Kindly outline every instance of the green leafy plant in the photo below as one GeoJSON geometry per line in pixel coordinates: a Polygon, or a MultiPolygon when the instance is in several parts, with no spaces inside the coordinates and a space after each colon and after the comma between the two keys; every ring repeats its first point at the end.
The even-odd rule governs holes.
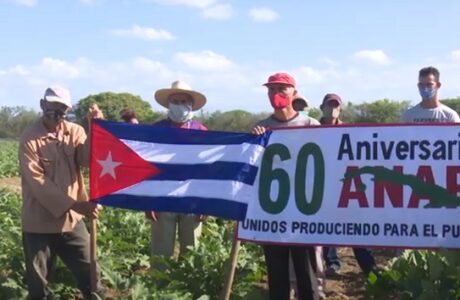
{"type": "Polygon", "coordinates": [[[19,171],[18,148],[18,144],[16,141],[8,140],[2,140],[0,143],[0,178],[4,178],[8,177],[19,176],[19,171]]]}
{"type": "Polygon", "coordinates": [[[387,268],[377,275],[372,273],[369,275],[366,291],[369,296],[376,299],[447,299],[460,299],[460,253],[446,250],[435,251],[423,250],[407,250],[399,257],[394,259],[387,268]]]}

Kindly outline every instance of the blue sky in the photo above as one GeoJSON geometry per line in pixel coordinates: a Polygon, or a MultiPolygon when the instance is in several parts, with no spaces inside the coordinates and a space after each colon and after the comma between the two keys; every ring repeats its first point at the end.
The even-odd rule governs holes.
{"type": "Polygon", "coordinates": [[[381,1],[357,0],[325,0],[321,1],[299,0],[272,1],[252,0],[227,1],[218,0],[0,0],[0,54],[0,106],[24,106],[36,109],[45,88],[51,84],[61,84],[70,88],[74,104],[81,98],[104,91],[127,92],[140,96],[151,103],[154,110],[163,110],[153,99],[153,91],[167,87],[176,79],[184,80],[208,97],[206,111],[242,109],[252,112],[271,111],[263,84],[270,74],[280,71],[290,72],[296,79],[298,91],[309,99],[311,107],[318,107],[325,93],[336,92],[347,102],[359,103],[385,98],[418,102],[419,98],[416,86],[418,69],[430,65],[440,68],[442,85],[440,92],[442,98],[460,97],[460,1],[393,0],[381,1]]]}

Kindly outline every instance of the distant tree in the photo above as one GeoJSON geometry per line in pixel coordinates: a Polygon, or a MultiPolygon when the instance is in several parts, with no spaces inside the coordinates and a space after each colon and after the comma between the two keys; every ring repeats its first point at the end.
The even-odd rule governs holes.
{"type": "Polygon", "coordinates": [[[82,124],[87,129],[87,125],[86,114],[89,107],[93,104],[97,104],[104,114],[104,115],[107,120],[118,121],[122,121],[120,114],[121,110],[128,108],[134,111],[140,123],[152,123],[163,115],[153,112],[153,111],[149,102],[143,100],[141,97],[133,95],[129,93],[120,93],[104,92],[96,95],[90,95],[80,100],[74,108],[75,113],[78,123],[82,124]]]}
{"type": "Polygon", "coordinates": [[[203,113],[197,118],[202,122],[211,130],[225,131],[249,132],[258,120],[265,118],[269,115],[269,113],[253,114],[243,110],[233,110],[226,112],[216,111],[210,114],[203,113]]]}
{"type": "Polygon", "coordinates": [[[460,97],[456,97],[458,98],[450,98],[441,100],[442,103],[448,106],[453,109],[458,113],[460,112],[460,97]]]}
{"type": "Polygon", "coordinates": [[[308,112],[308,115],[313,118],[314,118],[319,121],[322,116],[322,113],[320,109],[318,108],[310,108],[308,112]]]}
{"type": "Polygon", "coordinates": [[[23,107],[15,106],[17,107],[10,107],[4,106],[0,108],[0,138],[18,138],[26,126],[36,121],[40,116],[40,114],[34,110],[23,107]]]}
{"type": "Polygon", "coordinates": [[[368,103],[367,102],[357,105],[353,105],[350,103],[346,108],[348,110],[349,117],[355,117],[354,123],[395,123],[399,122],[401,114],[409,107],[410,101],[396,101],[388,99],[383,99],[368,103]]]}

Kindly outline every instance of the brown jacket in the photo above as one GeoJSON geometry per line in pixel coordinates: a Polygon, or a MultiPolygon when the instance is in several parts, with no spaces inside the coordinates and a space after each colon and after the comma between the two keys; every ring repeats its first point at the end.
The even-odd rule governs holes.
{"type": "Polygon", "coordinates": [[[76,201],[87,201],[88,199],[84,186],[81,166],[88,166],[89,157],[86,133],[80,125],[65,121],[60,125],[57,134],[48,132],[41,119],[25,130],[21,136],[19,150],[23,204],[22,211],[22,228],[24,232],[41,233],[58,233],[72,231],[75,225],[83,216],[70,209],[76,201]]]}

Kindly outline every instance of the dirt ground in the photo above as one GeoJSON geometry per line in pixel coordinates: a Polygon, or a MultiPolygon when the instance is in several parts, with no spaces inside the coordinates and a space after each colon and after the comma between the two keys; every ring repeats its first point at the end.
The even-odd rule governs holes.
{"type": "MultiPolygon", "coordinates": [[[[341,257],[342,266],[339,275],[332,278],[326,278],[326,299],[331,300],[366,299],[364,293],[364,287],[366,278],[360,269],[355,259],[351,248],[344,247],[338,249],[339,256],[341,257]]],[[[19,193],[20,191],[20,177],[15,177],[13,178],[6,178],[0,179],[0,189],[5,187],[19,193]]],[[[376,250],[374,253],[379,267],[383,267],[388,260],[392,258],[392,252],[384,250],[376,250]]]]}
{"type": "MultiPolygon", "coordinates": [[[[352,249],[347,247],[338,248],[338,252],[341,259],[342,264],[339,275],[332,278],[326,278],[326,299],[337,300],[360,299],[365,299],[364,289],[365,283],[367,279],[359,267],[354,257],[352,249]]],[[[374,250],[375,258],[379,267],[383,267],[393,256],[392,250],[374,250]]]]}
{"type": "Polygon", "coordinates": [[[10,178],[0,178],[0,189],[5,188],[7,188],[17,193],[20,193],[21,189],[20,184],[20,177],[14,177],[10,178]]]}

